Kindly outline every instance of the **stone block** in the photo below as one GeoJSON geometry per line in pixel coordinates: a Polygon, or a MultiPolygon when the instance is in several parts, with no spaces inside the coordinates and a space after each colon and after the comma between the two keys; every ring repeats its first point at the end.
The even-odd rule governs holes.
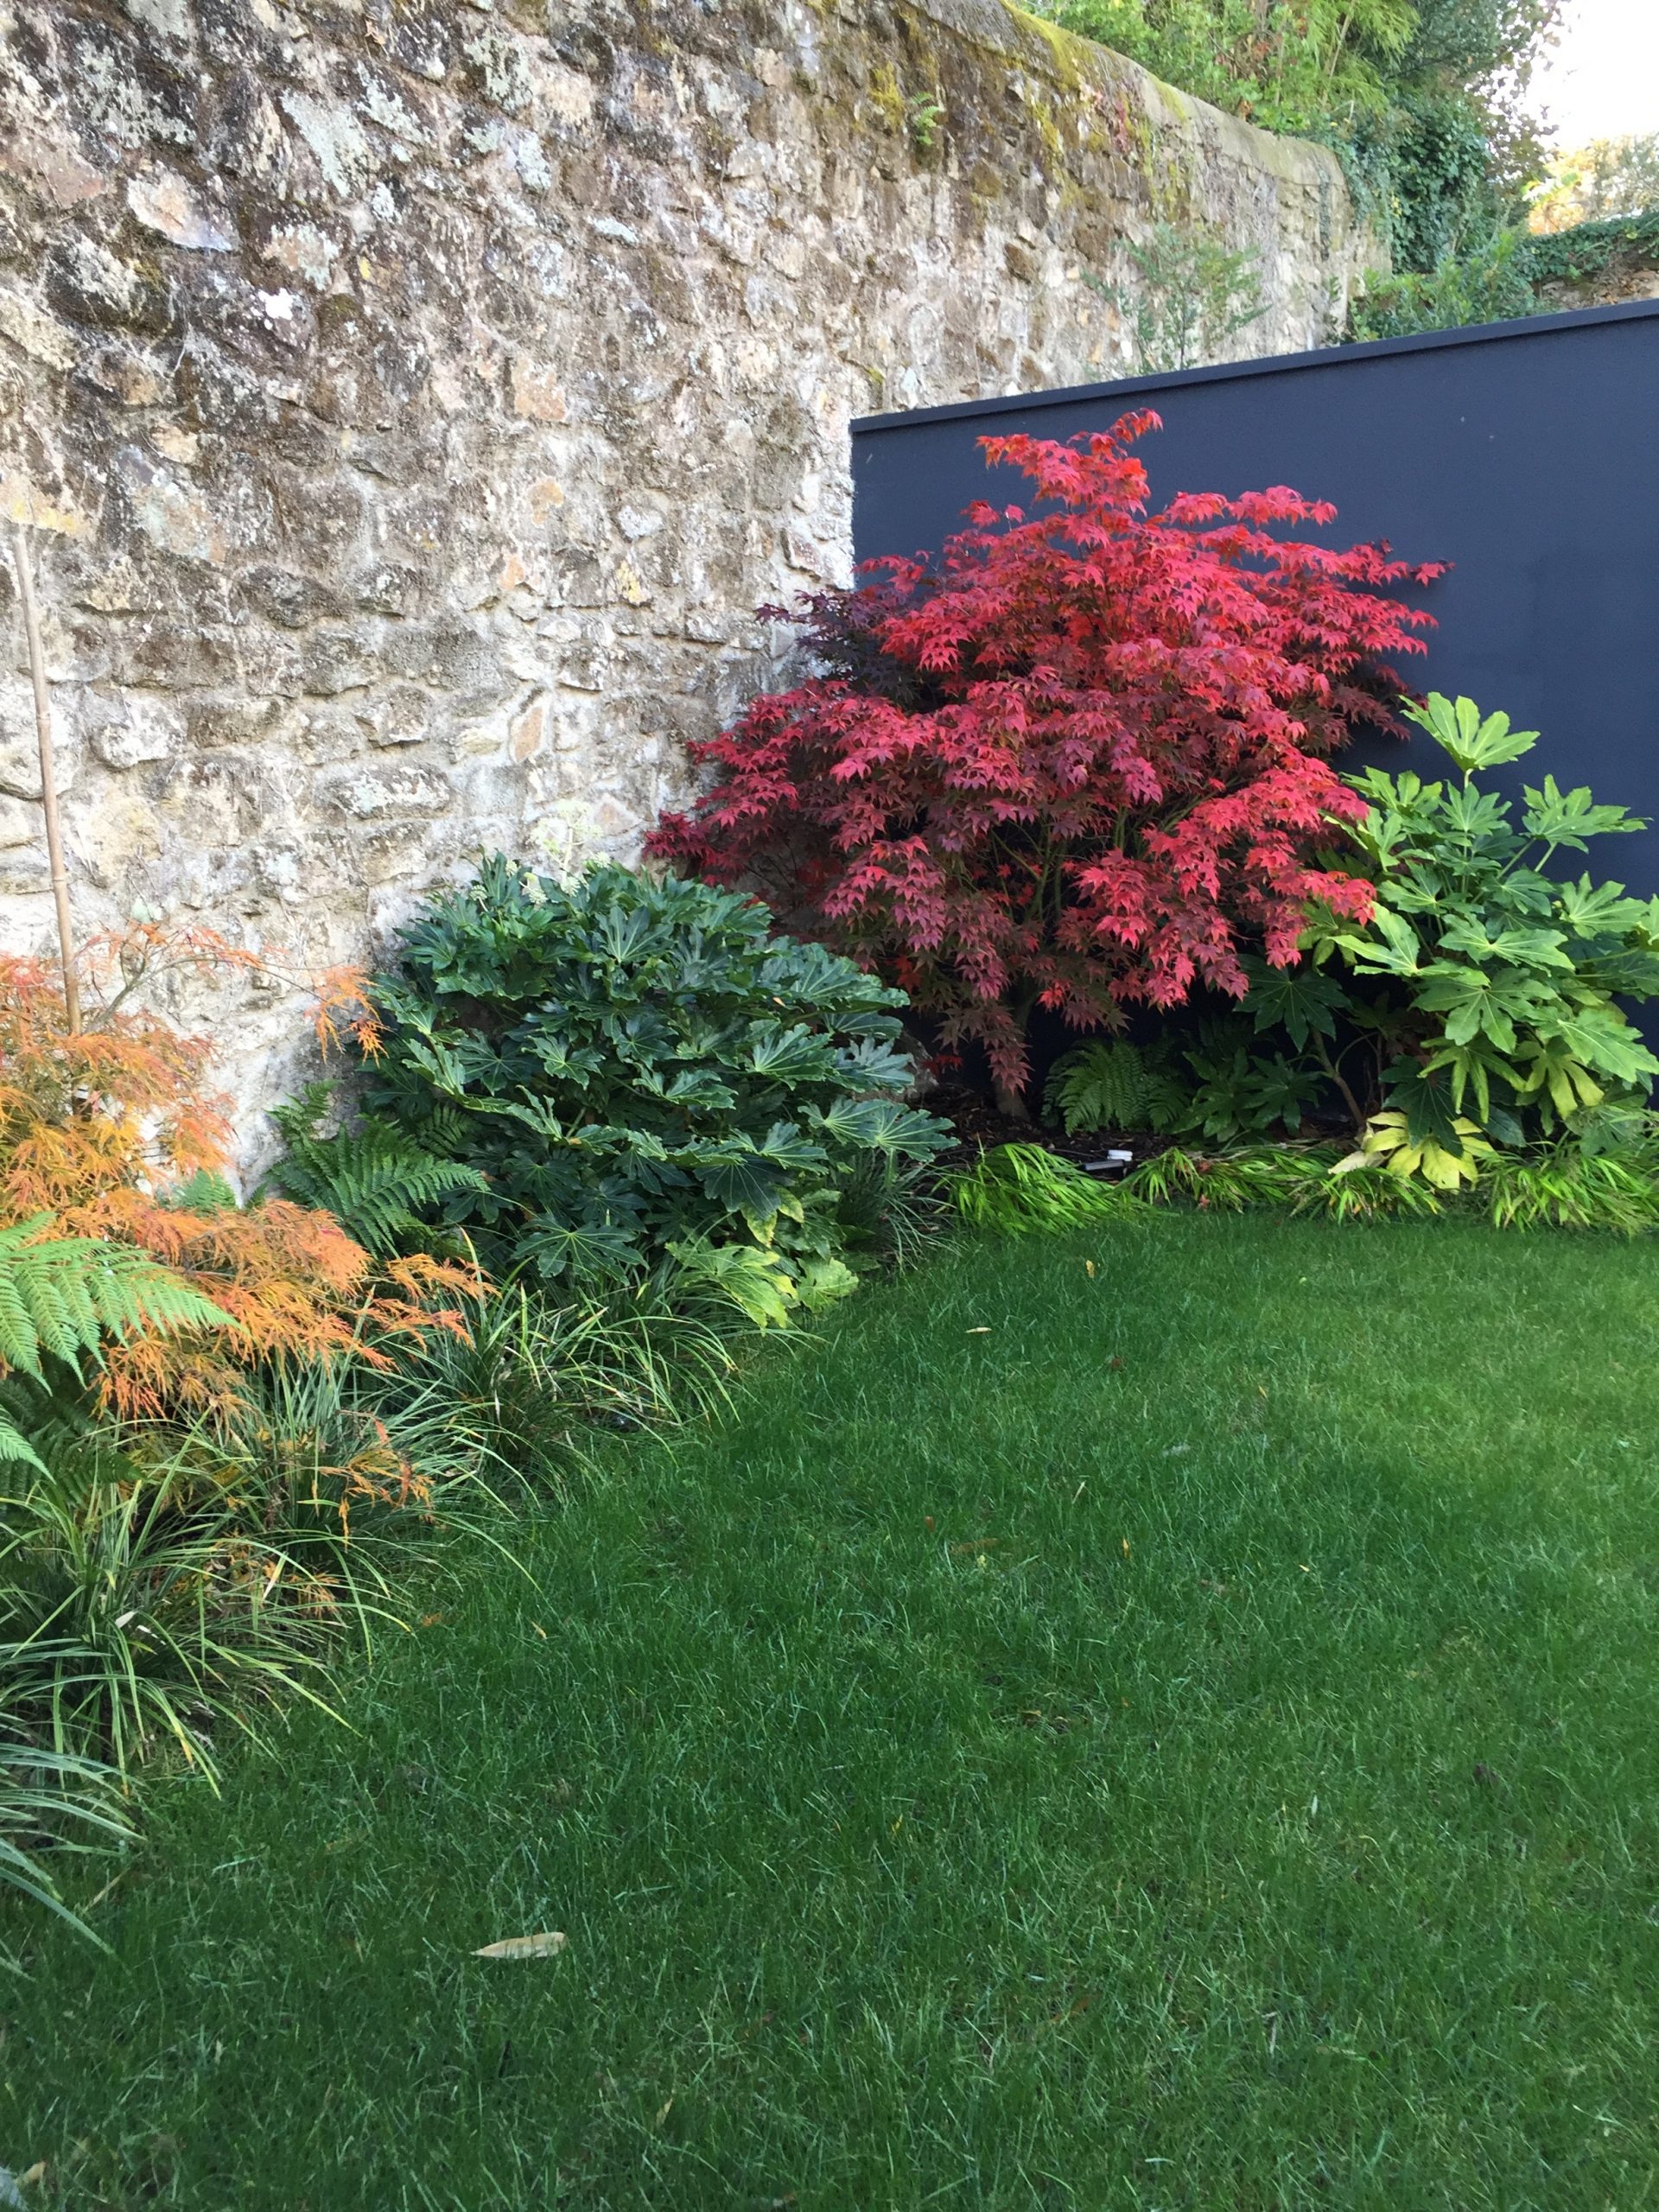
{"type": "Polygon", "coordinates": [[[250,697],[238,693],[222,696],[197,697],[190,702],[186,715],[188,738],[192,747],[208,750],[232,746],[257,747],[273,746],[278,741],[288,708],[283,699],[250,697]]]}
{"type": "Polygon", "coordinates": [[[42,267],[47,302],[68,321],[157,336],[172,330],[175,321],[175,308],[167,285],[144,270],[120,257],[95,238],[71,232],[49,247],[42,267]]]}
{"type": "Polygon", "coordinates": [[[297,571],[261,564],[244,571],[236,580],[237,596],[251,610],[287,630],[303,630],[320,619],[344,612],[344,596],[335,586],[297,571]]]}
{"type": "Polygon", "coordinates": [[[405,747],[423,743],[432,731],[433,705],[427,694],[413,684],[399,684],[357,709],[357,721],[369,744],[380,748],[405,747]]]}
{"type": "Polygon", "coordinates": [[[185,718],[182,710],[171,702],[141,693],[121,693],[109,686],[83,693],[79,720],[90,753],[105,767],[121,773],[143,764],[168,760],[177,749],[184,735],[185,718]]]}
{"type": "Polygon", "coordinates": [[[329,697],[366,687],[379,671],[380,663],[373,634],[363,627],[316,629],[306,638],[302,656],[302,685],[308,695],[329,697]]]}
{"type": "Polygon", "coordinates": [[[397,821],[442,815],[448,810],[454,796],[449,783],[439,773],[423,768],[397,769],[365,765],[353,769],[331,772],[320,779],[316,788],[319,803],[327,811],[354,822],[397,821]]]}

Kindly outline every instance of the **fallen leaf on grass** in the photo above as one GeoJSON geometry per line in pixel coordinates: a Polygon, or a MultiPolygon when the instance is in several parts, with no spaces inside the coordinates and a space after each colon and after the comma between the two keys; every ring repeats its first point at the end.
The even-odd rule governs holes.
{"type": "Polygon", "coordinates": [[[969,1334],[988,1333],[993,1332],[988,1325],[969,1327],[965,1332],[969,1334]]]}
{"type": "Polygon", "coordinates": [[[501,1940],[476,1950],[473,1955],[492,1959],[520,1959],[556,1955],[566,1948],[568,1939],[564,1931],[551,1930],[501,1940]]]}

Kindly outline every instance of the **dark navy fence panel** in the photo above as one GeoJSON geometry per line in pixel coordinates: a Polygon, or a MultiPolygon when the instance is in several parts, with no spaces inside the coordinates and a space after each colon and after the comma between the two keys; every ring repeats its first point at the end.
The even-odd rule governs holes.
{"type": "MultiPolygon", "coordinates": [[[[1184,490],[1235,493],[1281,483],[1337,505],[1340,519],[1321,537],[1333,544],[1385,537],[1402,556],[1455,564],[1422,600],[1439,619],[1427,658],[1409,664],[1415,685],[1467,694],[1544,734],[1512,781],[1537,780],[1545,770],[1656,818],[1655,830],[1592,846],[1588,865],[1644,893],[1659,893],[1659,300],[1149,378],[870,418],[854,424],[855,539],[859,557],[937,550],[974,498],[1022,505],[1026,480],[1009,468],[987,469],[978,439],[1017,430],[1054,439],[1104,427],[1128,409],[1154,408],[1166,427],[1141,442],[1155,502],[1184,490]]],[[[1441,758],[1423,737],[1409,743],[1412,763],[1435,772],[1441,758]]],[[[1404,766],[1406,750],[1366,753],[1404,766]]]]}

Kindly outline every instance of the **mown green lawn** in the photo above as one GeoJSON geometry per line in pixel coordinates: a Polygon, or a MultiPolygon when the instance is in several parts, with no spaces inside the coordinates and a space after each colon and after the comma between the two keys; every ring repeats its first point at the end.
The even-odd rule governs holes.
{"type": "Polygon", "coordinates": [[[618,1445],[607,1478],[521,1531],[527,1581],[480,1550],[347,1694],[353,1734],[303,1714],[215,1801],[188,1783],[159,1791],[142,1861],[94,1911],[115,1960],[35,1926],[29,1980],[0,1986],[0,2164],[50,2164],[39,2202],[92,2208],[1008,2208],[1633,2212],[1658,2201],[1655,1690],[1659,1260],[1651,1248],[1441,1226],[1343,1230],[1187,1216],[1051,1244],[965,1247],[852,1304],[804,1355],[770,1357],[724,1430],[618,1445]],[[524,1963],[474,1957],[497,1937],[564,1929],[564,1954],[524,1963]]]}

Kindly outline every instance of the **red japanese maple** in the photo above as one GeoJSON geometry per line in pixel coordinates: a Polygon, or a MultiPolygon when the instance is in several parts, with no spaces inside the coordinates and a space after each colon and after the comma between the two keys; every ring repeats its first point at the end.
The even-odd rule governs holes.
{"type": "Polygon", "coordinates": [[[1281,534],[1286,525],[1331,523],[1336,511],[1282,487],[1243,495],[1183,494],[1148,514],[1147,474],[1129,448],[1160,419],[1143,412],[1065,445],[1019,435],[983,439],[988,460],[1022,469],[1046,507],[1034,517],[978,503],[937,567],[899,558],[872,564],[882,581],[808,603],[808,643],[823,671],[787,691],[758,697],[731,730],[694,748],[719,779],[690,814],[667,817],[652,841],[656,854],[721,882],[759,884],[794,925],[842,945],[906,988],[945,1044],[982,1042],[999,1085],[1014,1091],[1027,1076],[1027,1023],[1039,1003],[1079,1029],[1121,1027],[1127,1002],[1173,1006],[1197,983],[1242,995],[1243,950],[1289,965],[1310,898],[1358,918],[1369,913],[1371,887],[1317,860],[1330,820],[1363,810],[1325,760],[1358,721],[1386,725],[1399,679],[1382,657],[1419,652],[1430,617],[1387,596],[1384,587],[1442,573],[1390,559],[1386,544],[1333,550],[1281,534]]]}

